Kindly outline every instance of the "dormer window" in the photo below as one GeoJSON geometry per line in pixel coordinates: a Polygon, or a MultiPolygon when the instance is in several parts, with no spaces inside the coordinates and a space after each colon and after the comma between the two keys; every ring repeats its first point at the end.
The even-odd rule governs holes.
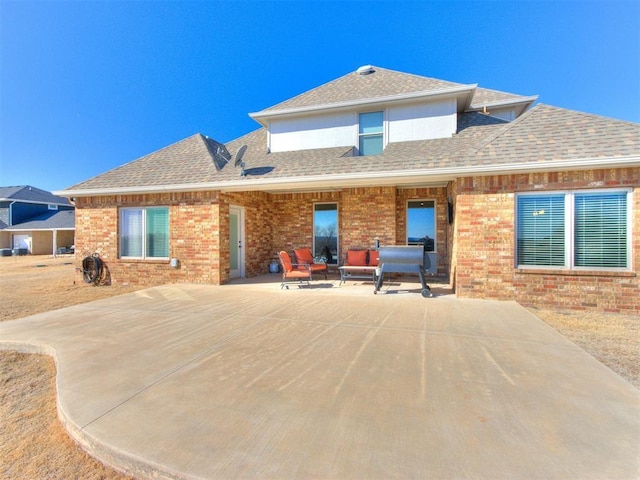
{"type": "Polygon", "coordinates": [[[382,153],[384,144],[383,114],[382,110],[377,112],[369,112],[359,114],[359,152],[361,156],[376,155],[382,153]]]}

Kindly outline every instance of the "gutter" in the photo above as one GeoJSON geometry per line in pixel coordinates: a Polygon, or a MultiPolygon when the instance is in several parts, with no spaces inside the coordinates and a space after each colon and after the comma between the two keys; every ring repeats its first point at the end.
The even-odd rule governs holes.
{"type": "Polygon", "coordinates": [[[286,192],[303,188],[309,190],[327,188],[347,188],[355,186],[402,186],[428,182],[444,182],[453,180],[458,177],[469,176],[483,176],[545,171],[582,170],[597,168],[614,168],[634,166],[640,166],[640,156],[604,158],[593,158],[570,161],[562,160],[532,164],[517,163],[494,165],[477,165],[461,167],[431,168],[333,175],[327,175],[322,177],[314,176],[287,177],[253,181],[245,177],[237,180],[218,182],[124,187],[54,191],[56,195],[70,197],[80,197],[198,191],[213,191],[230,192],[257,191],[286,192]]]}

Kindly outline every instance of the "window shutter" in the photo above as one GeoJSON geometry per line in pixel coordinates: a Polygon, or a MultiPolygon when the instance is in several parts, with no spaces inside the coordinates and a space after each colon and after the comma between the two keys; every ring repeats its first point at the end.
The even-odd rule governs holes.
{"type": "Polygon", "coordinates": [[[627,266],[627,194],[623,192],[611,193],[575,194],[575,222],[574,226],[575,244],[574,264],[578,267],[616,267],[623,268],[627,266]]]}
{"type": "Polygon", "coordinates": [[[525,266],[565,266],[565,212],[564,195],[533,195],[518,197],[517,210],[517,264],[525,266]]]}

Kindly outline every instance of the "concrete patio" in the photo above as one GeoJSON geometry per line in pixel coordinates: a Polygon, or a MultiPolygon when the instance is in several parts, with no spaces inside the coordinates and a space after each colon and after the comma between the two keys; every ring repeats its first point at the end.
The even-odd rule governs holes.
{"type": "Polygon", "coordinates": [[[640,391],[514,302],[501,302],[457,299],[443,286],[434,286],[434,298],[421,298],[418,283],[389,284],[376,296],[371,283],[348,283],[338,288],[338,280],[316,280],[311,288],[281,289],[271,275],[253,281],[223,286],[167,285],[0,324],[0,348],[49,353],[55,357],[58,369],[58,400],[60,416],[71,434],[94,456],[142,478],[216,479],[221,478],[315,478],[358,479],[415,478],[484,478],[499,479],[638,478],[640,474],[640,391]]]}

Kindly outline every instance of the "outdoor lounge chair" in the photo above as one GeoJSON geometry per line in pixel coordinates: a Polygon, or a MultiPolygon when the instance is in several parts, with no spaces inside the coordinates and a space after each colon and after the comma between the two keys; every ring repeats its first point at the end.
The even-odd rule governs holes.
{"type": "Polygon", "coordinates": [[[294,282],[297,283],[301,283],[306,281],[307,285],[311,285],[308,283],[311,279],[311,267],[307,264],[292,263],[289,254],[284,251],[278,252],[278,254],[283,271],[283,279],[281,285],[281,289],[288,283],[294,282]]]}
{"type": "Polygon", "coordinates": [[[327,277],[327,263],[314,263],[314,259],[310,249],[308,248],[300,248],[293,251],[297,261],[300,264],[305,264],[309,265],[312,273],[323,273],[326,281],[327,277]]]}

